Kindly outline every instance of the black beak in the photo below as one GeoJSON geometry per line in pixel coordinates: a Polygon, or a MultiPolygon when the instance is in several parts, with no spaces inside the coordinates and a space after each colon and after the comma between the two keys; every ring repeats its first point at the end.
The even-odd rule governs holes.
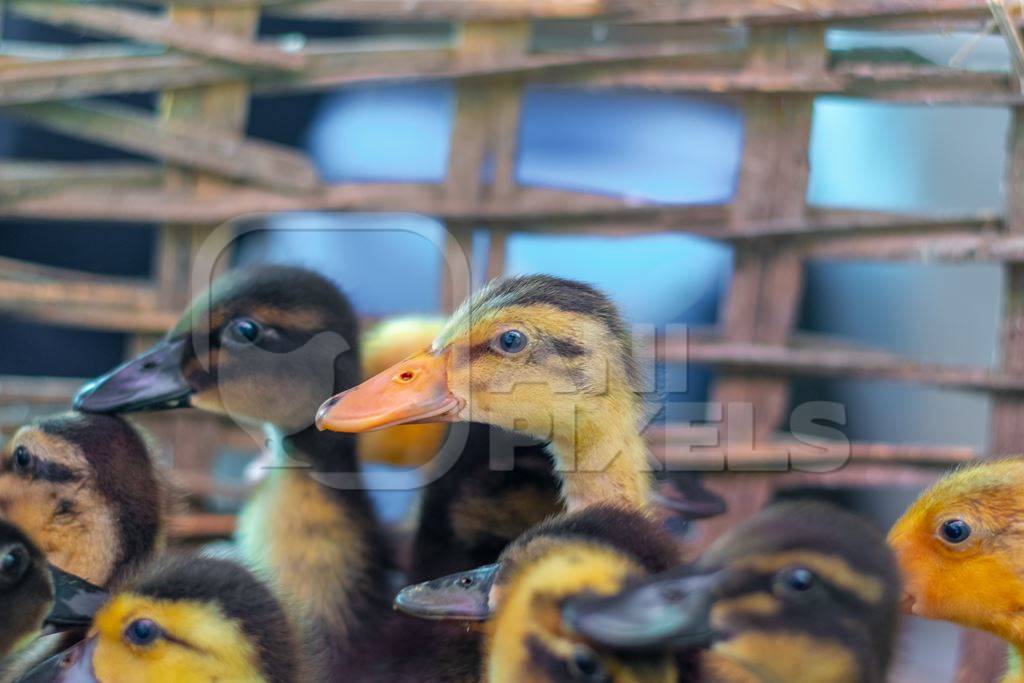
{"type": "Polygon", "coordinates": [[[187,406],[192,391],[181,372],[181,367],[187,336],[182,336],[160,342],[147,352],[83,386],[74,399],[73,406],[76,410],[98,413],[115,413],[175,408],[187,406]]]}
{"type": "Polygon", "coordinates": [[[489,603],[490,592],[501,564],[492,564],[468,571],[449,575],[438,579],[407,587],[398,594],[394,602],[395,608],[409,615],[425,619],[442,620],[459,620],[476,621],[488,619],[491,615],[491,607],[489,603]]]}
{"type": "Polygon", "coordinates": [[[98,639],[94,636],[83,641],[71,648],[44,661],[32,669],[22,677],[18,679],[18,683],[99,683],[95,675],[93,667],[93,659],[98,639]]]}
{"type": "Polygon", "coordinates": [[[681,576],[677,570],[659,576],[653,577],[614,596],[598,598],[591,596],[583,596],[570,600],[563,609],[563,618],[570,627],[585,638],[601,646],[619,650],[656,650],[669,649],[684,650],[705,647],[712,642],[713,632],[710,622],[710,614],[718,587],[722,580],[722,572],[681,576]]]}
{"type": "Polygon", "coordinates": [[[50,569],[53,579],[55,599],[53,607],[44,621],[44,628],[51,633],[78,627],[86,627],[90,625],[95,614],[107,600],[109,596],[106,591],[78,577],[50,565],[50,569]]]}
{"type": "Polygon", "coordinates": [[[727,506],[723,498],[704,486],[698,473],[689,471],[666,471],[660,475],[659,485],[653,496],[654,502],[672,512],[683,521],[691,521],[718,516],[726,512],[727,506]]]}

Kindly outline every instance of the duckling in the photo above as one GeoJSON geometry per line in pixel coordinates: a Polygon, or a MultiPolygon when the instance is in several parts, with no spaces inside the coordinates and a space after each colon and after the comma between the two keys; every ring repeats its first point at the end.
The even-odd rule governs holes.
{"type": "MultiPolygon", "coordinates": [[[[950,621],[965,626],[990,632],[1008,642],[1018,660],[1024,651],[1024,616],[1021,611],[1024,588],[1024,568],[1022,564],[1020,519],[1024,518],[1024,501],[1020,498],[1024,485],[1024,459],[1010,458],[981,463],[960,469],[943,478],[919,497],[894,524],[888,535],[888,541],[896,555],[905,581],[903,605],[905,611],[924,618],[950,621]]],[[[1003,680],[1007,683],[1024,682],[1024,673],[1016,667],[1003,680]]]]}
{"type": "Polygon", "coordinates": [[[77,408],[90,411],[117,412],[189,406],[230,417],[242,423],[262,425],[270,435],[278,466],[271,469],[239,519],[238,540],[247,562],[272,583],[295,622],[304,626],[303,641],[324,666],[322,677],[353,676],[351,662],[360,651],[372,649],[383,621],[390,617],[389,571],[394,567],[390,549],[363,485],[352,435],[319,432],[312,424],[315,409],[324,397],[358,383],[360,375],[356,317],[347,299],[330,281],[311,271],[285,266],[262,266],[231,272],[198,297],[163,340],[147,352],[84,387],[74,401],[77,408]]]}
{"type": "Polygon", "coordinates": [[[99,586],[109,587],[128,576],[161,550],[165,539],[165,513],[169,499],[164,475],[144,434],[126,420],[113,416],[76,413],[67,413],[43,418],[18,430],[0,454],[0,518],[17,525],[38,545],[53,565],[99,586]]]}
{"type": "Polygon", "coordinates": [[[483,664],[481,679],[493,683],[598,681],[665,682],[677,680],[677,664],[669,654],[657,651],[644,655],[620,655],[585,643],[562,619],[563,604],[575,595],[613,595],[626,584],[679,563],[680,547],[672,537],[639,511],[599,503],[576,513],[556,517],[525,533],[502,553],[499,563],[403,589],[396,599],[396,607],[407,613],[428,619],[488,620],[482,642],[483,664]]]}
{"type": "MultiPolygon", "coordinates": [[[[408,571],[408,580],[417,582],[495,561],[503,548],[523,532],[552,515],[563,511],[555,478],[544,445],[487,425],[472,423],[457,426],[450,435],[444,423],[431,423],[400,426],[359,434],[360,460],[424,467],[426,477],[408,571]]],[[[381,322],[362,337],[364,376],[372,376],[430,344],[445,326],[443,318],[403,317],[381,322]]]]}
{"type": "MultiPolygon", "coordinates": [[[[450,443],[441,444],[446,427],[442,422],[393,427],[359,434],[361,459],[367,461],[380,452],[392,463],[424,465],[430,459],[440,475],[428,474],[407,578],[413,583],[495,562],[504,548],[519,535],[549,517],[564,511],[557,477],[553,474],[546,444],[490,425],[471,423],[458,425],[450,443]],[[429,430],[419,442],[405,430],[429,430]],[[431,449],[418,449],[417,443],[427,443],[431,449]]],[[[444,321],[437,318],[402,318],[385,321],[363,336],[364,373],[375,374],[431,343],[444,327],[444,321]]],[[[704,488],[692,472],[658,472],[659,488],[653,497],[676,529],[692,520],[718,515],[725,509],[723,499],[704,488]]]]}
{"type": "Polygon", "coordinates": [[[214,682],[219,681],[243,681],[255,683],[296,683],[302,680],[295,636],[289,619],[270,590],[252,574],[234,562],[211,558],[175,557],[162,560],[117,592],[97,613],[87,638],[71,649],[43,663],[27,675],[26,682],[83,683],[118,683],[125,680],[214,682]]]}
{"type": "Polygon", "coordinates": [[[0,520],[0,613],[5,617],[0,622],[0,680],[10,680],[50,654],[77,641],[83,629],[88,627],[95,612],[108,598],[106,591],[49,564],[43,553],[21,529],[0,520]],[[49,634],[47,639],[39,640],[45,634],[49,634]]]}
{"type": "Polygon", "coordinates": [[[0,522],[0,613],[6,615],[0,625],[0,660],[37,633],[42,626],[43,619],[50,610],[54,597],[54,587],[44,555],[17,527],[5,522],[0,522]]]}
{"type": "Polygon", "coordinates": [[[495,280],[466,302],[450,319],[429,349],[324,402],[317,415],[317,426],[333,431],[360,432],[413,422],[478,421],[549,440],[567,509],[572,512],[592,503],[612,500],[642,508],[650,500],[652,486],[647,448],[640,434],[641,404],[637,394],[639,374],[633,359],[631,339],[615,307],[606,296],[587,284],[541,275],[495,280]]]}
{"type": "Polygon", "coordinates": [[[3,659],[14,651],[19,650],[38,635],[44,624],[52,631],[88,626],[96,609],[108,598],[105,591],[50,565],[41,550],[16,526],[0,520],[0,613],[5,617],[0,623],[0,670],[4,669],[3,659]]]}
{"type": "Polygon", "coordinates": [[[635,584],[615,596],[602,599],[582,597],[566,605],[565,618],[575,630],[590,641],[623,652],[643,652],[666,647],[681,652],[710,648],[700,659],[700,673],[694,680],[736,683],[790,681],[813,683],[862,683],[884,681],[891,658],[898,619],[900,584],[898,567],[880,532],[854,515],[823,503],[795,502],[772,505],[716,541],[693,566],[681,566],[635,584]]]}

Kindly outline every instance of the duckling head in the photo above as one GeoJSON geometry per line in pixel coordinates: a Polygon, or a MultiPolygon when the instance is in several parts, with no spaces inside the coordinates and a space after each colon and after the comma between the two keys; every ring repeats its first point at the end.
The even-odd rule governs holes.
{"type": "Polygon", "coordinates": [[[552,543],[543,543],[543,548],[523,548],[531,554],[529,562],[517,564],[505,579],[505,586],[490,628],[486,645],[489,680],[500,682],[525,681],[578,682],[666,682],[675,680],[674,662],[668,655],[656,653],[646,657],[622,657],[589,645],[564,622],[561,614],[567,600],[583,593],[593,596],[612,595],[629,582],[645,574],[639,562],[604,545],[581,543],[562,546],[552,543]]]}
{"type": "Polygon", "coordinates": [[[88,626],[96,610],[108,597],[105,591],[50,565],[41,550],[16,526],[0,520],[0,613],[5,617],[0,622],[0,660],[35,638],[43,625],[55,631],[88,626]]]}
{"type": "Polygon", "coordinates": [[[299,679],[296,647],[291,625],[273,594],[249,572],[233,562],[208,558],[180,557],[162,561],[116,595],[96,614],[87,638],[74,648],[40,665],[30,680],[60,683],[113,683],[124,680],[125,672],[132,672],[132,680],[161,681],[246,681],[276,683],[290,683],[299,679]]]}
{"type": "Polygon", "coordinates": [[[158,466],[144,435],[128,422],[115,416],[78,413],[69,413],[47,417],[21,428],[0,452],[0,518],[19,526],[57,567],[99,585],[107,585],[130,574],[162,547],[164,532],[162,523],[166,497],[158,466]]]}
{"type": "Polygon", "coordinates": [[[905,580],[904,609],[924,618],[947,620],[992,632],[1012,642],[1024,642],[1024,560],[1020,550],[1024,541],[1020,520],[1024,517],[1024,502],[1019,494],[1024,484],[1024,459],[1008,459],[967,467],[948,475],[922,494],[892,527],[887,538],[899,561],[905,580]]]}
{"type": "Polygon", "coordinates": [[[547,276],[526,276],[494,281],[466,302],[450,319],[428,350],[404,360],[354,388],[325,402],[317,416],[318,427],[338,431],[359,432],[414,422],[455,421],[482,422],[548,440],[568,485],[566,496],[571,510],[583,503],[613,499],[645,504],[650,488],[646,450],[638,432],[642,409],[637,395],[638,375],[633,359],[631,338],[613,304],[601,293],[586,284],[547,276]],[[584,486],[579,475],[593,475],[584,486]]]}
{"type": "Polygon", "coordinates": [[[14,650],[27,639],[36,634],[51,606],[54,598],[54,589],[43,553],[17,527],[5,522],[0,522],[0,612],[5,616],[0,623],[0,660],[14,650]]]}
{"type": "Polygon", "coordinates": [[[360,376],[356,317],[348,301],[330,281],[310,270],[280,266],[261,266],[232,272],[216,281],[210,289],[198,296],[163,340],[147,352],[86,385],[75,398],[76,409],[92,412],[121,412],[190,406],[229,416],[242,422],[274,425],[286,433],[295,433],[311,425],[317,407],[325,396],[358,383],[360,376]]]}
{"type": "Polygon", "coordinates": [[[563,607],[568,600],[578,595],[605,596],[618,592],[626,584],[679,561],[678,547],[670,536],[639,512],[605,505],[593,505],[580,512],[551,519],[525,533],[505,550],[496,564],[456,574],[405,589],[396,600],[396,607],[411,615],[430,619],[485,620],[488,681],[603,682],[658,682],[676,680],[675,664],[664,653],[616,654],[588,644],[563,621],[563,607]]]}
{"type": "Polygon", "coordinates": [[[789,503],[772,506],[717,541],[693,567],[680,567],[641,582],[608,599],[580,598],[566,607],[566,618],[580,634],[606,647],[629,650],[711,648],[704,665],[728,680],[798,680],[813,683],[847,683],[882,680],[890,660],[897,621],[899,589],[898,569],[879,532],[853,515],[820,503],[789,503]]]}

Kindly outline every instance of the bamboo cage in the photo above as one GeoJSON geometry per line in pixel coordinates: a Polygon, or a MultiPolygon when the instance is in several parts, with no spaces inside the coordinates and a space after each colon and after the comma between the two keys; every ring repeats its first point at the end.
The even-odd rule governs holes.
{"type": "MultiPolygon", "coordinates": [[[[29,19],[110,39],[78,47],[4,42],[0,55],[0,106],[5,114],[54,131],[139,155],[149,161],[65,163],[22,159],[0,161],[0,218],[159,223],[153,279],[111,278],[0,257],[0,311],[48,324],[131,333],[141,349],[172,324],[184,304],[197,247],[218,225],[249,214],[297,211],[400,211],[433,216],[446,223],[451,249],[473,250],[472,230],[488,228],[487,276],[503,273],[507,234],[518,231],[623,235],[679,231],[723,241],[735,249],[734,274],[719,328],[664,340],[664,358],[709,364],[719,370],[711,400],[753,406],[752,447],[728,452],[730,474],[709,479],[729,500],[730,513],[700,530],[708,538],[758,509],[782,487],[930,483],[943,468],[980,457],[1021,451],[1024,438],[1024,53],[1016,17],[998,0],[179,0],[94,3],[8,0],[7,11],[29,19]],[[535,83],[721,96],[743,107],[746,135],[737,192],[728,204],[678,206],[516,184],[517,131],[523,87],[535,83]],[[813,102],[820,95],[918,104],[981,104],[1012,109],[1002,215],[909,215],[807,206],[808,154],[813,102]],[[820,259],[995,263],[1006,271],[999,356],[992,368],[923,364],[833,339],[797,335],[794,328],[807,260],[820,259]],[[333,90],[354,84],[440,79],[454,81],[458,100],[444,183],[324,183],[307,157],[294,149],[245,136],[250,96],[333,90]],[[853,442],[849,464],[829,472],[812,471],[832,454],[808,453],[803,471],[773,472],[768,464],[796,457],[781,431],[795,375],[899,381],[993,396],[990,441],[984,454],[965,449],[853,442]],[[982,72],[904,62],[831,59],[825,44],[826,29],[840,27],[937,32],[953,29],[976,31],[996,25],[1008,41],[1017,73],[982,72]],[[316,22],[323,19],[451,25],[450,37],[389,37],[308,41],[298,46],[257,39],[262,14],[316,22]],[[644,39],[576,49],[536,50],[531,35],[540,25],[590,25],[636,30],[644,39]],[[159,92],[157,112],[112,102],[103,95],[159,92]],[[481,167],[493,160],[493,179],[485,182],[481,167]]],[[[214,444],[230,443],[254,452],[260,446],[245,434],[214,418],[178,412],[143,419],[163,442],[176,444],[175,464],[194,495],[245,493],[221,490],[205,475],[214,444]]],[[[8,431],[28,415],[64,408],[80,379],[1,377],[0,428],[8,431]]],[[[972,633],[964,643],[957,681],[993,681],[1001,660],[992,641],[972,633]]],[[[650,432],[653,451],[667,459],[703,436],[697,428],[671,425],[650,432]]],[[[231,517],[194,513],[178,518],[174,529],[186,538],[229,534],[231,517]]],[[[449,288],[445,300],[461,300],[467,293],[449,288]]]]}

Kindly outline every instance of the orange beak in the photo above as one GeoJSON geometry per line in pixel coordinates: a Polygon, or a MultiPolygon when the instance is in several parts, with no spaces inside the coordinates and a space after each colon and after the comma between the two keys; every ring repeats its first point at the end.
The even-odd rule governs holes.
{"type": "Polygon", "coordinates": [[[454,421],[465,402],[450,391],[447,378],[448,353],[423,352],[406,359],[355,387],[332,397],[323,403],[315,417],[318,429],[342,432],[364,432],[410,423],[454,421]]]}

